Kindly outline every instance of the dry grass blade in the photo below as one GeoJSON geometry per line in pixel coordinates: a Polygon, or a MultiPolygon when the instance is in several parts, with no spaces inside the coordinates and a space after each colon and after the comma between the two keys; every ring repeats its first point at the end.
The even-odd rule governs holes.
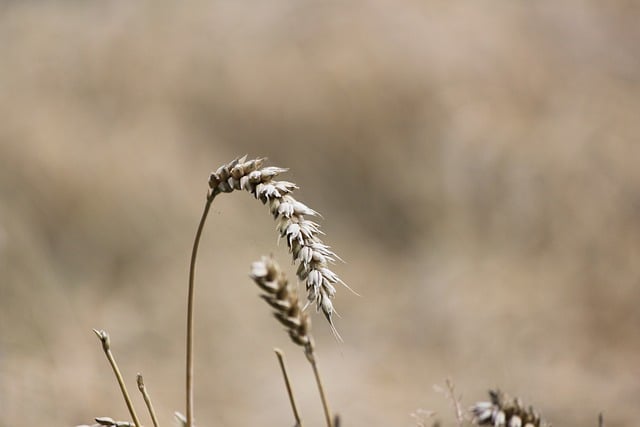
{"type": "Polygon", "coordinates": [[[277,357],[281,370],[283,377],[294,416],[296,422],[294,427],[302,427],[302,422],[298,411],[289,377],[287,372],[286,365],[284,358],[284,354],[281,350],[276,348],[274,351],[277,357]]]}
{"type": "Polygon", "coordinates": [[[439,392],[442,392],[451,403],[453,408],[457,426],[459,427],[463,427],[465,422],[465,415],[462,406],[461,399],[462,401],[462,396],[456,394],[455,386],[453,382],[450,378],[447,378],[445,382],[445,388],[438,386],[434,386],[434,389],[439,392]]]}
{"type": "Polygon", "coordinates": [[[152,421],[154,427],[159,427],[159,425],[155,411],[149,395],[144,382],[142,375],[138,372],[137,378],[137,382],[138,388],[143,397],[152,421]]]}
{"type": "MultiPolygon", "coordinates": [[[[110,339],[109,335],[106,331],[94,329],[94,332],[101,342],[103,350],[115,375],[119,385],[129,412],[133,420],[133,424],[136,427],[141,427],[140,423],[125,384],[110,347],[110,339]]],[[[120,427],[123,422],[116,422],[107,417],[102,418],[97,418],[96,421],[102,425],[114,425],[120,427]],[[102,424],[101,419],[106,423],[113,422],[113,424],[102,424]]]]}

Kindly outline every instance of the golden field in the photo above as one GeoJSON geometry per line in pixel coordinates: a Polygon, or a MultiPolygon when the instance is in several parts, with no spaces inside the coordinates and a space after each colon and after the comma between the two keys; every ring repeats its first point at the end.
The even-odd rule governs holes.
{"type": "MultiPolygon", "coordinates": [[[[101,414],[125,420],[128,413],[91,328],[108,329],[117,359],[133,390],[136,371],[143,373],[163,425],[172,425],[172,411],[184,411],[184,331],[189,254],[211,171],[239,155],[268,156],[268,164],[290,168],[282,177],[301,186],[295,196],[321,213],[327,243],[347,262],[334,269],[361,297],[339,288],[336,299],[337,325],[346,343],[336,344],[321,316],[313,316],[320,365],[333,409],[341,414],[345,426],[415,426],[409,414],[419,408],[437,410],[445,425],[454,425],[450,403],[432,388],[451,376],[466,405],[485,398],[487,388],[499,387],[535,405],[555,426],[597,425],[597,413],[604,412],[607,427],[636,425],[640,414],[640,47],[640,7],[631,1],[497,2],[398,1],[308,2],[277,0],[268,2],[70,1],[7,1],[0,3],[0,427],[85,424],[101,414]]],[[[286,246],[276,246],[275,226],[265,207],[245,194],[217,198],[200,247],[196,294],[196,418],[200,426],[293,425],[273,346],[284,348],[302,413],[307,425],[322,425],[321,407],[303,354],[291,344],[260,299],[248,276],[251,262],[270,252],[287,266],[286,246]]]]}

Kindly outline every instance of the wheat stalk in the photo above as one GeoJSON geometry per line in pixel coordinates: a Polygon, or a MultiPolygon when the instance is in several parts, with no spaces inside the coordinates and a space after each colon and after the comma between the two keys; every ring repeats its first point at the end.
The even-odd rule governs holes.
{"type": "Polygon", "coordinates": [[[138,418],[123,378],[111,350],[110,339],[109,335],[106,331],[93,329],[94,332],[100,341],[104,352],[118,382],[126,404],[134,423],[129,424],[128,422],[117,422],[108,417],[104,417],[96,418],[96,422],[101,425],[105,425],[121,427],[121,426],[130,425],[137,427],[141,427],[141,424],[138,418]]]}
{"type": "MultiPolygon", "coordinates": [[[[333,427],[333,422],[319,372],[315,352],[314,340],[310,333],[311,323],[309,316],[300,305],[296,289],[290,286],[288,281],[277,263],[271,257],[262,257],[261,261],[253,262],[251,269],[251,277],[254,281],[264,292],[261,296],[274,311],[274,316],[286,329],[291,339],[294,343],[303,347],[307,359],[312,367],[324,410],[325,418],[328,427],[333,427]]],[[[299,425],[299,419],[296,413],[296,420],[299,425]]]]}
{"type": "Polygon", "coordinates": [[[155,411],[149,395],[144,382],[143,376],[139,372],[137,375],[137,382],[138,388],[145,402],[146,406],[151,418],[154,427],[159,427],[159,425],[155,411]]]}
{"type": "Polygon", "coordinates": [[[294,427],[302,427],[302,422],[296,405],[293,391],[286,368],[286,364],[284,358],[284,353],[279,349],[275,347],[274,351],[277,357],[281,370],[283,377],[294,416],[296,422],[294,427]]]}
{"type": "Polygon", "coordinates": [[[285,239],[295,262],[299,264],[297,272],[298,278],[306,283],[307,295],[307,304],[315,302],[317,311],[322,310],[336,339],[341,340],[333,322],[334,309],[331,300],[336,294],[335,284],[340,283],[350,289],[328,266],[340,258],[318,237],[322,234],[318,224],[304,216],[319,216],[317,212],[292,197],[290,193],[299,187],[289,181],[277,181],[273,178],[287,170],[279,167],[263,167],[264,159],[260,158],[247,161],[245,156],[220,167],[214,172],[210,174],[205,206],[194,239],[190,264],[187,311],[186,368],[186,427],[193,427],[193,314],[195,279],[195,266],[200,239],[212,202],[220,193],[230,193],[236,190],[246,190],[268,207],[278,223],[277,227],[280,237],[285,239]]]}

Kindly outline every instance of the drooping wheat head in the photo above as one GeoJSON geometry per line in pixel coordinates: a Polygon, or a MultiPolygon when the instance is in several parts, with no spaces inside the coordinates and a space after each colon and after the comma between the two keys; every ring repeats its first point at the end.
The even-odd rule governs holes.
{"type": "Polygon", "coordinates": [[[334,334],[339,338],[333,322],[334,307],[332,301],[336,293],[335,283],[340,283],[350,289],[328,266],[340,259],[319,237],[322,233],[317,223],[306,218],[320,215],[317,212],[295,199],[291,194],[298,186],[292,182],[275,180],[274,178],[288,169],[276,167],[263,167],[264,159],[261,158],[247,161],[246,155],[218,168],[209,178],[210,198],[222,193],[229,193],[235,190],[246,190],[268,207],[277,223],[278,235],[285,240],[294,261],[298,264],[297,277],[306,284],[307,304],[315,302],[316,310],[322,310],[334,334]]]}

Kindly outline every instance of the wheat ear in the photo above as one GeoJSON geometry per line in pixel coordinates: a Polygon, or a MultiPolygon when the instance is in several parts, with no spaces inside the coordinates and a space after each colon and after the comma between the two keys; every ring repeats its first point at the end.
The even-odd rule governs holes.
{"type": "Polygon", "coordinates": [[[480,425],[491,425],[495,427],[550,427],[552,426],[541,418],[541,416],[530,406],[526,408],[519,398],[511,399],[499,390],[489,390],[490,401],[479,402],[470,408],[473,418],[473,424],[480,425]]]}
{"type": "Polygon", "coordinates": [[[303,347],[305,355],[312,368],[321,399],[326,421],[328,427],[334,427],[328,401],[325,394],[318,368],[313,337],[310,332],[311,328],[310,318],[300,305],[296,290],[290,286],[286,277],[275,260],[269,257],[263,257],[260,261],[254,262],[251,269],[251,277],[254,281],[264,292],[261,296],[273,310],[274,317],[285,327],[291,339],[294,343],[303,347]]]}
{"type": "Polygon", "coordinates": [[[336,293],[335,283],[340,283],[350,289],[328,266],[341,259],[318,237],[322,234],[319,224],[306,218],[320,215],[317,212],[295,199],[291,194],[297,188],[296,184],[286,181],[277,181],[273,178],[288,170],[280,167],[263,167],[264,159],[257,159],[246,161],[246,156],[221,167],[209,177],[209,186],[213,193],[229,193],[235,190],[246,190],[268,207],[277,223],[278,235],[285,240],[295,263],[298,263],[297,277],[306,284],[308,303],[316,303],[316,310],[322,310],[334,334],[339,338],[333,323],[334,308],[331,301],[336,293]]]}

